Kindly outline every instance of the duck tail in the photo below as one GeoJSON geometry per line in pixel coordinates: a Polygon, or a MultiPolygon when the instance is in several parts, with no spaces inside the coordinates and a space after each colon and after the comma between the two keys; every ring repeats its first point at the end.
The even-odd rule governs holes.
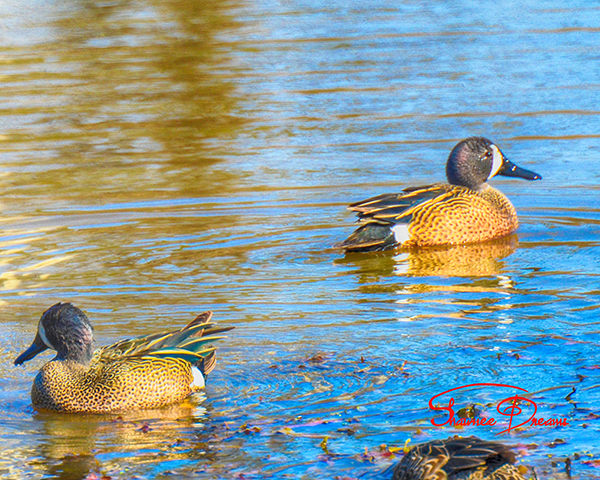
{"type": "Polygon", "coordinates": [[[384,225],[376,223],[368,223],[361,226],[356,230],[344,241],[334,246],[340,248],[348,252],[357,252],[380,251],[386,250],[394,247],[397,243],[393,232],[389,225],[384,225]]]}
{"type": "Polygon", "coordinates": [[[198,367],[205,377],[206,378],[209,373],[215,368],[217,361],[215,352],[213,351],[204,358],[200,363],[198,367]]]}
{"type": "Polygon", "coordinates": [[[214,368],[216,361],[215,351],[217,347],[212,343],[225,337],[219,334],[232,330],[234,326],[219,327],[210,322],[213,312],[203,312],[187,325],[179,330],[162,335],[146,345],[147,354],[162,357],[174,357],[183,358],[193,365],[198,366],[203,373],[207,373],[214,368]]]}

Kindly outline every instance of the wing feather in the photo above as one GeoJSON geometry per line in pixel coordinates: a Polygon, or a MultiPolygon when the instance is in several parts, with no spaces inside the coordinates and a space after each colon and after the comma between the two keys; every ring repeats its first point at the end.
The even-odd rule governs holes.
{"type": "Polygon", "coordinates": [[[378,222],[384,224],[406,223],[410,222],[415,211],[424,206],[433,203],[444,201],[455,195],[455,187],[447,184],[436,184],[426,186],[406,189],[402,192],[398,194],[384,194],[369,198],[363,201],[351,204],[348,208],[358,213],[359,221],[361,224],[373,222],[378,222]]]}
{"type": "Polygon", "coordinates": [[[213,323],[209,323],[213,313],[206,312],[199,315],[191,322],[179,330],[162,332],[132,339],[124,340],[97,350],[92,361],[105,362],[126,362],[136,358],[149,357],[160,357],[164,358],[171,357],[184,359],[194,364],[207,360],[209,365],[214,362],[214,353],[216,346],[208,345],[225,337],[217,334],[231,330],[235,327],[218,327],[213,323]]]}

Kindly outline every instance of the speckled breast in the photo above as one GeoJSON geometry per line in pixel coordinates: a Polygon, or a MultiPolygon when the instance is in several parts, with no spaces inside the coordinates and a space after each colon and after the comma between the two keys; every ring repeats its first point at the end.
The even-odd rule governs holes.
{"type": "Polygon", "coordinates": [[[181,401],[192,393],[192,385],[193,378],[189,362],[180,359],[169,358],[144,357],[138,360],[104,365],[94,364],[87,368],[79,364],[63,361],[51,361],[42,368],[36,377],[31,392],[32,402],[35,407],[48,409],[61,412],[98,413],[119,412],[159,407],[181,401]]]}
{"type": "Polygon", "coordinates": [[[427,204],[413,214],[413,218],[409,227],[411,245],[422,246],[429,246],[449,244],[460,244],[481,242],[508,235],[516,230],[518,226],[516,210],[507,198],[500,191],[488,186],[484,191],[478,192],[461,187],[461,191],[453,197],[443,202],[427,204]]]}

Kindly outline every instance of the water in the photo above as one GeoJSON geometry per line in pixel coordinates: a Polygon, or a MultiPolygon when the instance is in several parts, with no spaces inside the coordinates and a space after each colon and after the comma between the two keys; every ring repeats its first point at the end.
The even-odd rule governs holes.
{"type": "MultiPolygon", "coordinates": [[[[600,478],[599,411],[598,307],[600,290],[599,128],[598,37],[600,9],[585,2],[447,2],[92,1],[1,3],[0,151],[2,193],[0,250],[1,318],[0,474],[4,478],[111,479],[152,478],[390,478],[385,469],[399,458],[388,449],[460,433],[515,444],[522,464],[535,466],[538,478],[566,479],[565,458],[572,458],[571,479],[600,478]],[[212,310],[218,323],[237,326],[219,346],[219,363],[202,398],[168,409],[117,416],[68,416],[34,411],[28,393],[36,370],[51,357],[45,354],[19,369],[11,363],[32,341],[40,314],[56,301],[72,301],[91,316],[98,344],[185,324],[201,311],[212,310]],[[351,233],[354,219],[344,206],[368,196],[443,180],[445,159],[456,141],[471,135],[488,135],[516,164],[542,174],[541,183],[502,178],[493,181],[516,205],[521,223],[518,234],[493,244],[418,252],[343,255],[330,247],[351,233]],[[569,427],[529,427],[496,437],[497,427],[432,428],[429,398],[459,385],[492,382],[528,389],[542,416],[568,418],[569,427]]],[[[457,406],[473,405],[494,418],[497,402],[515,392],[484,387],[456,392],[457,406]]]]}

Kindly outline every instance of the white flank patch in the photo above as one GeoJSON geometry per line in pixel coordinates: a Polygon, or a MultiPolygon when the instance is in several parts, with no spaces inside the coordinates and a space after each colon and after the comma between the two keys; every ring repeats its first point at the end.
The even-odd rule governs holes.
{"type": "Polygon", "coordinates": [[[396,242],[401,245],[408,241],[410,237],[409,228],[409,224],[398,224],[391,228],[394,235],[396,242]]]}
{"type": "Polygon", "coordinates": [[[54,350],[56,350],[48,340],[43,326],[41,322],[39,325],[38,332],[42,340],[46,345],[48,347],[54,350]]]}
{"type": "Polygon", "coordinates": [[[504,159],[502,154],[498,148],[494,144],[490,145],[493,152],[493,161],[490,176],[489,174],[488,180],[495,176],[498,172],[502,166],[504,159]]]}
{"type": "Polygon", "coordinates": [[[193,380],[191,386],[194,388],[204,388],[205,384],[205,381],[204,376],[200,370],[196,367],[193,366],[192,369],[193,380]]]}

